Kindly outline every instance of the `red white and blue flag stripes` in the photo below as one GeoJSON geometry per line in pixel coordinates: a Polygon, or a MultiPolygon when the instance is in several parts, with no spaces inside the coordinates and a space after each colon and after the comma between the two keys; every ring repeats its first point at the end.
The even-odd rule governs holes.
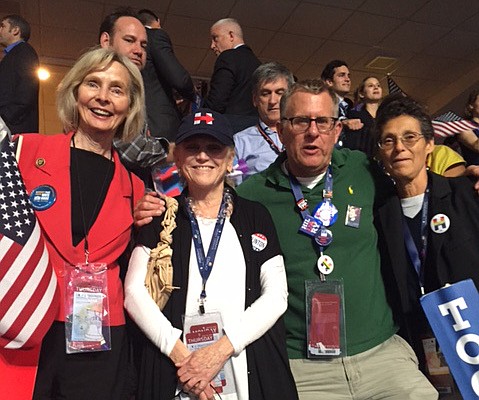
{"type": "MultiPolygon", "coordinates": [[[[433,119],[432,124],[434,129],[434,133],[436,137],[444,138],[455,135],[461,132],[468,130],[478,129],[479,126],[473,122],[462,118],[454,113],[449,111],[433,119]]],[[[393,79],[389,74],[387,80],[389,94],[401,94],[407,97],[407,95],[393,79]]]]}
{"type": "Polygon", "coordinates": [[[57,310],[58,303],[57,282],[55,273],[50,263],[48,253],[42,236],[40,227],[31,206],[15,160],[13,149],[14,145],[4,130],[0,143],[0,348],[9,349],[21,349],[28,348],[38,345],[51,325],[57,310]]]}
{"type": "Polygon", "coordinates": [[[440,137],[444,137],[453,136],[462,131],[477,129],[478,127],[474,122],[467,120],[463,119],[454,113],[452,112],[447,112],[435,118],[432,122],[434,130],[435,136],[440,137]]]}

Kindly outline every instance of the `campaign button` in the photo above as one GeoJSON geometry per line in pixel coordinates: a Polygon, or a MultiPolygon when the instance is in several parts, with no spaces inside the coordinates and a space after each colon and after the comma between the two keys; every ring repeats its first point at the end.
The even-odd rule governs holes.
{"type": "Polygon", "coordinates": [[[252,244],[253,250],[260,252],[266,248],[268,240],[267,240],[266,236],[260,233],[255,233],[251,235],[252,240],[252,244]]]}
{"type": "Polygon", "coordinates": [[[319,233],[319,235],[315,236],[315,240],[318,245],[325,247],[331,244],[333,237],[332,233],[329,229],[322,228],[319,233]]]}
{"type": "Polygon", "coordinates": [[[440,234],[444,233],[449,229],[450,225],[450,220],[448,216],[444,214],[437,214],[432,217],[432,218],[430,222],[430,227],[433,232],[440,234]]]}
{"type": "Polygon", "coordinates": [[[51,207],[55,203],[56,199],[56,193],[55,189],[51,186],[47,185],[41,185],[32,190],[29,198],[32,206],[35,210],[40,211],[45,210],[51,207]]]}
{"type": "Polygon", "coordinates": [[[338,211],[336,207],[329,201],[322,201],[316,208],[313,215],[315,219],[321,221],[324,226],[329,226],[333,225],[336,221],[338,216],[338,211]]]}
{"type": "Polygon", "coordinates": [[[334,267],[334,263],[331,257],[330,257],[326,255],[323,255],[318,259],[317,264],[318,269],[322,274],[326,275],[330,274],[333,271],[334,267]]]}

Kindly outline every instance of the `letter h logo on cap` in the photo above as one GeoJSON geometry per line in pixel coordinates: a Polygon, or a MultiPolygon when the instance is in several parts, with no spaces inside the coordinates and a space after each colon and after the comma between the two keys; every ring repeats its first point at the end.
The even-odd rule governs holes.
{"type": "Polygon", "coordinates": [[[213,125],[214,118],[213,117],[211,113],[206,113],[203,116],[201,112],[197,112],[199,113],[195,113],[194,121],[194,125],[198,125],[199,124],[203,121],[207,124],[209,125],[213,125]]]}

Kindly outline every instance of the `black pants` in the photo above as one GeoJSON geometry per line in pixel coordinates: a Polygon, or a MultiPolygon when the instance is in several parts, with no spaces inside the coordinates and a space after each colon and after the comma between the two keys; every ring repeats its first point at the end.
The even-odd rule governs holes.
{"type": "Polygon", "coordinates": [[[111,327],[111,350],[100,352],[66,354],[65,347],[65,325],[61,322],[54,323],[43,340],[33,398],[35,400],[58,400],[62,399],[75,400],[106,400],[129,399],[132,390],[131,383],[131,369],[129,361],[128,341],[125,326],[119,326],[111,327]]]}

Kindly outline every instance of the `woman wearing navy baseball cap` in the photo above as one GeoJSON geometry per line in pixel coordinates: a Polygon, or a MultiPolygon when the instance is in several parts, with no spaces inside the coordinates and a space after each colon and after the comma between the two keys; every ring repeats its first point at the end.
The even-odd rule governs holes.
{"type": "Polygon", "coordinates": [[[146,336],[141,349],[138,399],[200,398],[205,399],[296,399],[297,395],[286,352],[285,333],[281,316],[287,308],[287,289],[283,258],[273,223],[268,212],[261,204],[238,197],[232,188],[225,183],[225,177],[232,169],[234,153],[233,130],[223,115],[207,109],[200,109],[184,119],[179,127],[174,154],[176,164],[186,186],[182,194],[177,199],[177,208],[167,199],[168,211],[140,230],[137,245],[132,255],[126,281],[126,309],[146,336]],[[163,263],[170,253],[169,243],[172,249],[171,263],[163,263]],[[162,280],[169,275],[170,281],[162,280]]]}

